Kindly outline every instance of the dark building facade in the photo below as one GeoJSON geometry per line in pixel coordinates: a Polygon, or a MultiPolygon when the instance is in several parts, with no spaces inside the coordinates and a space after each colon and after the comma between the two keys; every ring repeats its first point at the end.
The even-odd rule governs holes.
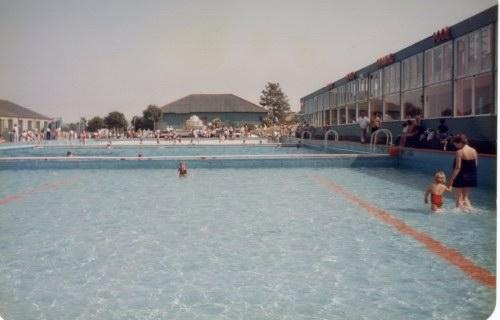
{"type": "Polygon", "coordinates": [[[226,123],[235,125],[252,124],[260,124],[267,113],[267,110],[259,106],[237,96],[232,94],[191,94],[166,105],[162,107],[162,128],[171,127],[178,129],[184,128],[186,122],[191,116],[196,115],[206,124],[217,118],[226,123]]]}
{"type": "Polygon", "coordinates": [[[359,135],[359,127],[356,123],[357,118],[363,115],[373,116],[378,114],[382,120],[382,127],[390,130],[397,137],[401,132],[403,121],[414,118],[419,114],[424,120],[424,125],[428,128],[437,128],[440,119],[445,119],[451,133],[464,133],[474,142],[487,148],[495,148],[496,142],[497,104],[496,106],[497,68],[496,54],[497,46],[497,5],[450,27],[444,27],[422,40],[397,52],[380,58],[374,63],[350,73],[344,77],[302,98],[301,105],[304,110],[304,118],[314,127],[332,126],[345,139],[356,139],[359,135]]]}

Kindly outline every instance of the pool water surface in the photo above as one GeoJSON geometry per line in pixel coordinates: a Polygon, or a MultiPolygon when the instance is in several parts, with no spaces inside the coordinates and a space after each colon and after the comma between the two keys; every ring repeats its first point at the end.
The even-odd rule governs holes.
{"type": "Polygon", "coordinates": [[[49,146],[41,148],[37,147],[30,147],[10,149],[0,149],[0,157],[65,157],[69,151],[73,156],[82,157],[90,156],[109,157],[135,157],[140,153],[143,157],[164,156],[206,156],[221,155],[225,156],[230,155],[277,155],[279,154],[290,155],[302,154],[335,153],[351,154],[355,152],[344,149],[327,148],[329,149],[290,146],[270,145],[251,145],[245,146],[229,145],[217,146],[219,145],[197,146],[146,146],[148,145],[141,146],[137,145],[125,146],[121,145],[113,146],[109,149],[104,146],[49,146]]]}
{"type": "Polygon", "coordinates": [[[139,169],[131,170],[42,170],[0,171],[3,187],[0,192],[0,311],[4,319],[327,319],[486,319],[495,306],[495,288],[477,281],[464,271],[428,250],[424,245],[371,215],[341,194],[318,182],[321,178],[336,184],[461,254],[494,276],[496,272],[496,215],[494,190],[477,188],[471,197],[477,208],[473,214],[454,213],[452,196],[446,196],[444,214],[431,215],[423,201],[423,192],[433,177],[410,171],[391,168],[301,168],[241,169],[191,169],[187,178],[178,178],[174,170],[139,169]]]}

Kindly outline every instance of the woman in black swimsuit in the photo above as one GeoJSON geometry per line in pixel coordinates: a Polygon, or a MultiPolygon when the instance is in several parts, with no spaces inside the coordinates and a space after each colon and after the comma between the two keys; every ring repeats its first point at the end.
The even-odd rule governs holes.
{"type": "Polygon", "coordinates": [[[456,156],[454,162],[454,170],[451,178],[449,184],[455,188],[456,200],[456,207],[468,210],[472,209],[472,207],[469,199],[470,187],[477,187],[477,171],[478,159],[476,150],[468,145],[468,141],[465,135],[459,134],[453,138],[453,143],[457,149],[456,156]]]}

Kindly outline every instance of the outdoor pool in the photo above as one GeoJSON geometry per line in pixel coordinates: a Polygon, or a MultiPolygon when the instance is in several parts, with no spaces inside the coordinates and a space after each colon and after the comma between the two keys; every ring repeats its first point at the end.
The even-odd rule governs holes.
{"type": "Polygon", "coordinates": [[[140,152],[145,157],[172,156],[205,156],[220,155],[224,156],[231,155],[272,155],[283,154],[287,155],[328,153],[333,154],[354,154],[351,150],[339,148],[329,148],[327,149],[290,146],[268,145],[250,145],[246,146],[236,145],[216,145],[194,146],[186,145],[182,146],[168,145],[164,146],[146,145],[117,145],[108,150],[105,145],[99,146],[73,146],[46,146],[41,148],[30,146],[25,147],[8,149],[0,149],[0,157],[61,157],[66,156],[67,152],[71,152],[73,156],[82,157],[137,157],[140,152]]]}
{"type": "Polygon", "coordinates": [[[175,169],[87,170],[1,170],[0,209],[0,313],[6,320],[15,319],[486,319],[495,305],[496,243],[495,190],[480,187],[472,192],[472,199],[477,208],[474,214],[454,213],[452,196],[445,197],[445,214],[430,214],[423,202],[423,193],[433,176],[409,170],[365,166],[349,168],[192,168],[186,178],[177,177],[175,169]],[[460,259],[450,260],[448,256],[465,258],[475,269],[464,268],[460,259]],[[442,250],[441,255],[429,244],[431,240],[442,250]]]}

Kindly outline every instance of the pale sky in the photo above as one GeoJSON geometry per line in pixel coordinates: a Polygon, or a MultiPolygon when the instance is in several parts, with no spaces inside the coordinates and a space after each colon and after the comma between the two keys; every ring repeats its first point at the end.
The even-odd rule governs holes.
{"type": "Polygon", "coordinates": [[[452,25],[497,3],[491,0],[435,0],[307,1],[299,0],[225,1],[221,0],[177,1],[74,0],[48,1],[37,0],[27,1],[0,0],[0,98],[9,100],[49,116],[62,116],[65,122],[77,121],[80,117],[103,116],[114,109],[124,112],[128,120],[150,104],[161,106],[191,93],[232,93],[258,104],[261,91],[268,81],[279,82],[289,98],[293,110],[298,110],[300,97],[373,62],[379,57],[399,50],[431,34],[442,27],[452,25]]]}

